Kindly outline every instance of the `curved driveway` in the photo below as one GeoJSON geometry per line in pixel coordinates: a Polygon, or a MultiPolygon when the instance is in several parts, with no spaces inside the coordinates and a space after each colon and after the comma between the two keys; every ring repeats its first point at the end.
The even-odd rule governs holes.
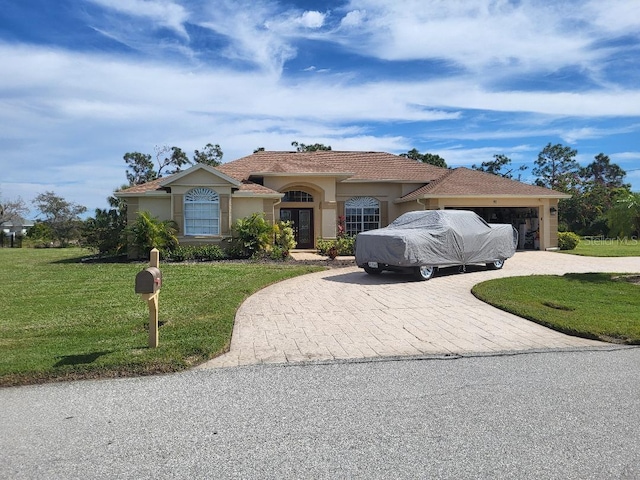
{"type": "Polygon", "coordinates": [[[457,274],[448,269],[427,282],[413,282],[408,276],[386,272],[378,276],[372,276],[355,267],[319,272],[287,280],[261,290],[246,300],[237,312],[230,351],[198,367],[212,368],[264,363],[277,363],[391,357],[483,354],[516,351],[595,347],[605,347],[609,344],[562,334],[490,306],[477,299],[469,292],[474,284],[498,277],[538,274],[561,274],[572,272],[640,272],[640,258],[592,258],[549,252],[518,252],[500,271],[489,271],[478,267],[465,274],[457,274]]]}

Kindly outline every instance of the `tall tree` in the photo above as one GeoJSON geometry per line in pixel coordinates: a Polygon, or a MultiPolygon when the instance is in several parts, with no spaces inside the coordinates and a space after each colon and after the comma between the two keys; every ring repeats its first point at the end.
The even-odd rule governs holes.
{"type": "Polygon", "coordinates": [[[560,218],[568,229],[582,235],[604,235],[608,233],[608,221],[606,214],[614,205],[615,199],[630,191],[630,185],[623,183],[626,172],[616,164],[612,164],[608,156],[600,153],[591,164],[578,170],[578,182],[568,193],[572,194],[572,198],[562,200],[560,218]]]}
{"type": "Polygon", "coordinates": [[[130,186],[142,184],[149,182],[158,178],[158,174],[154,169],[154,165],[151,158],[151,155],[138,152],[128,152],[123,157],[124,160],[128,167],[127,166],[126,176],[130,186]]]}
{"type": "Polygon", "coordinates": [[[158,163],[158,171],[157,176],[161,178],[163,169],[168,168],[167,174],[174,174],[180,172],[185,164],[186,165],[193,163],[179,147],[169,147],[165,145],[161,147],[155,146],[157,165],[158,163]]]}
{"type": "Polygon", "coordinates": [[[580,176],[583,182],[587,182],[607,188],[617,188],[626,186],[623,183],[626,173],[621,167],[616,164],[612,164],[609,157],[603,153],[599,153],[595,157],[593,162],[580,170],[580,176]]]}
{"type": "Polygon", "coordinates": [[[414,148],[406,153],[400,154],[401,157],[409,158],[415,160],[425,163],[444,168],[448,168],[445,159],[436,154],[426,153],[422,154],[416,149],[414,148]]]}
{"type": "Polygon", "coordinates": [[[51,228],[54,239],[59,242],[61,246],[65,246],[79,237],[79,230],[82,222],[79,215],[87,211],[86,207],[67,201],[62,197],[58,196],[52,191],[39,194],[32,202],[36,207],[45,217],[44,223],[51,228]]]}
{"type": "Polygon", "coordinates": [[[296,141],[294,141],[290,144],[296,149],[297,152],[302,152],[325,151],[330,151],[332,150],[331,146],[327,146],[323,144],[317,143],[310,145],[303,144],[296,141]]]}
{"type": "Polygon", "coordinates": [[[607,212],[608,224],[610,228],[610,235],[617,236],[627,237],[635,235],[636,236],[640,235],[640,193],[627,191],[621,194],[616,200],[613,207],[607,212]]]}
{"type": "MultiPolygon", "coordinates": [[[[511,166],[512,160],[508,157],[502,154],[495,154],[493,161],[482,162],[480,166],[473,164],[471,168],[477,170],[512,179],[514,170],[511,166]],[[503,168],[509,168],[505,172],[502,171],[503,168]]],[[[518,169],[520,172],[525,170],[529,167],[522,165],[518,169]]],[[[521,177],[518,174],[518,179],[521,177]]]]}
{"type": "Polygon", "coordinates": [[[578,180],[579,165],[575,158],[577,154],[577,150],[571,148],[560,144],[553,145],[549,142],[539,154],[532,172],[537,178],[535,182],[537,185],[568,193],[576,184],[578,180]]]}
{"type": "Polygon", "coordinates": [[[16,200],[2,200],[0,197],[0,225],[10,222],[14,225],[21,222],[29,211],[25,203],[20,196],[16,200]]]}
{"type": "Polygon", "coordinates": [[[203,148],[202,152],[198,150],[194,150],[194,162],[199,163],[206,164],[214,167],[218,166],[222,163],[223,153],[219,144],[214,144],[209,143],[203,148]]]}

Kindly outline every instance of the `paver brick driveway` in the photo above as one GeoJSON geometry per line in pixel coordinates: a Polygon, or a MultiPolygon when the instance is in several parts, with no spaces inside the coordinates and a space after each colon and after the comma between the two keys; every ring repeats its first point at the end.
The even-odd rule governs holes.
{"type": "Polygon", "coordinates": [[[591,258],[548,252],[519,252],[500,270],[491,272],[479,267],[468,273],[439,275],[426,282],[411,281],[410,276],[391,273],[372,276],[355,267],[329,270],[290,279],[263,289],[246,300],[238,310],[229,352],[200,366],[208,368],[255,364],[380,357],[422,356],[452,354],[457,355],[532,350],[595,347],[609,345],[600,342],[565,335],[490,306],[476,299],[470,292],[472,286],[485,280],[502,277],[536,274],[562,274],[570,272],[640,272],[640,258],[591,258]]]}

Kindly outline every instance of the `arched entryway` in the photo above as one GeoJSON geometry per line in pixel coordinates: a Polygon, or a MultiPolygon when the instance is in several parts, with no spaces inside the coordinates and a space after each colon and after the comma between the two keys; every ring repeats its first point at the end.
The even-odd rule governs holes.
{"type": "Polygon", "coordinates": [[[290,190],[285,192],[285,195],[282,200],[280,210],[280,220],[292,222],[297,249],[313,249],[315,245],[314,216],[314,198],[312,194],[301,190],[290,190]]]}

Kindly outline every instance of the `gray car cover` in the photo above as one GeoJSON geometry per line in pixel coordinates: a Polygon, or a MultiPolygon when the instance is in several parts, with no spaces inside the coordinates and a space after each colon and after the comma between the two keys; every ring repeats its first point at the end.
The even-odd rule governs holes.
{"type": "Polygon", "coordinates": [[[355,253],[357,266],[362,267],[371,262],[396,266],[443,266],[464,265],[476,263],[488,263],[498,260],[504,260],[514,255],[517,243],[517,232],[510,224],[489,224],[473,212],[458,210],[428,210],[404,213],[387,227],[360,233],[356,236],[355,253]]]}

